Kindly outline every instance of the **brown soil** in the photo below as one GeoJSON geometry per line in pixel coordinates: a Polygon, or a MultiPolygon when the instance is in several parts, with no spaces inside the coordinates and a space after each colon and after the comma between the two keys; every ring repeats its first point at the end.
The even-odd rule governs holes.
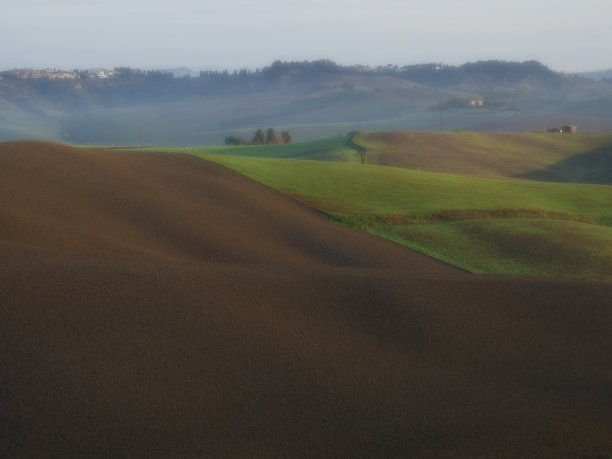
{"type": "Polygon", "coordinates": [[[208,456],[255,457],[304,456],[313,457],[472,456],[563,456],[612,454],[612,348],[609,343],[612,320],[612,285],[470,275],[385,241],[326,222],[316,212],[284,196],[219,167],[188,156],[83,150],[48,144],[23,142],[0,144],[0,455],[7,457],[197,457],[208,456]]]}
{"type": "Polygon", "coordinates": [[[583,135],[575,136],[557,136],[549,135],[548,139],[567,139],[568,145],[582,145],[582,154],[577,151],[571,152],[572,148],[554,148],[544,137],[523,133],[487,133],[485,138],[481,133],[476,133],[474,137],[469,133],[410,131],[391,131],[385,132],[360,133],[354,141],[366,147],[372,142],[367,162],[374,164],[438,172],[446,172],[489,177],[520,177],[540,180],[607,184],[610,180],[606,174],[609,137],[583,135]],[[507,148],[498,148],[503,144],[507,148]]]}

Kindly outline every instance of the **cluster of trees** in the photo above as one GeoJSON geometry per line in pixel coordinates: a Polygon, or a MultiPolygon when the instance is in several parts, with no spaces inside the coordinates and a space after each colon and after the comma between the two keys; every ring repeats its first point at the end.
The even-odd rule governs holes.
{"type": "Polygon", "coordinates": [[[265,135],[262,129],[258,129],[250,142],[239,137],[232,136],[225,138],[225,145],[262,145],[273,144],[292,143],[293,139],[289,132],[290,131],[283,131],[279,137],[273,128],[269,128],[265,135]]]}
{"type": "Polygon", "coordinates": [[[536,81],[550,85],[559,85],[563,80],[563,76],[536,61],[513,62],[494,60],[470,62],[457,66],[432,63],[404,66],[400,68],[387,66],[376,69],[378,73],[394,76],[431,86],[455,86],[463,83],[502,84],[514,84],[522,80],[536,81]]]}

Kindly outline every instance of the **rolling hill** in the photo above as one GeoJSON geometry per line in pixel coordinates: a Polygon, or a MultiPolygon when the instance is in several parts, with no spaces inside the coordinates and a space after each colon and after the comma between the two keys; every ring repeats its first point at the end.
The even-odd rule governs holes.
{"type": "Polygon", "coordinates": [[[80,149],[44,143],[21,142],[0,144],[0,391],[0,452],[7,457],[60,456],[154,457],[201,456],[348,456],[352,457],[457,456],[521,456],[574,457],[612,454],[612,411],[609,333],[612,320],[612,284],[594,282],[473,275],[378,238],[325,221],[313,208],[213,164],[189,155],[80,149]]]}
{"type": "Polygon", "coordinates": [[[398,132],[358,133],[352,140],[367,149],[367,162],[371,164],[439,172],[458,173],[486,177],[514,177],[557,182],[612,184],[612,134],[556,135],[536,133],[420,132],[398,132]]]}
{"type": "Polygon", "coordinates": [[[175,152],[188,152],[219,163],[287,194],[321,211],[331,220],[378,235],[475,273],[510,274],[612,280],[612,236],[610,148],[612,137],[606,134],[591,135],[399,132],[360,132],[351,136],[286,145],[184,149],[169,149],[175,152]],[[359,164],[359,153],[345,149],[352,143],[363,150],[366,164],[359,164]],[[322,161],[302,161],[295,158],[327,160],[322,161]]]}

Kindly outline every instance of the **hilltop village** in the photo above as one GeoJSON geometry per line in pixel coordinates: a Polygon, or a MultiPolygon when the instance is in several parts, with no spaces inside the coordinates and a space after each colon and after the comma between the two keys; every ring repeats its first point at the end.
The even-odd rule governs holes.
{"type": "Polygon", "coordinates": [[[24,69],[15,69],[5,72],[5,75],[9,75],[21,79],[75,79],[84,78],[105,79],[114,76],[116,72],[112,70],[102,69],[95,69],[83,71],[68,71],[52,69],[48,68],[42,69],[22,68],[24,69]]]}

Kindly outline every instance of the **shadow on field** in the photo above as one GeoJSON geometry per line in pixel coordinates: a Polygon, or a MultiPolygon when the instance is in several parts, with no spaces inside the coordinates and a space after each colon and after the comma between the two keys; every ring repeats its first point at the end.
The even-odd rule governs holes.
{"type": "Polygon", "coordinates": [[[309,208],[220,167],[189,156],[78,149],[49,144],[20,142],[0,145],[0,455],[4,457],[352,457],[527,456],[570,457],[612,453],[612,349],[610,345],[612,284],[470,275],[389,242],[327,222],[309,208]]]}
{"type": "Polygon", "coordinates": [[[516,175],[517,178],[542,181],[576,183],[595,184],[612,185],[612,145],[586,153],[574,156],[542,169],[526,173],[516,175]]]}

